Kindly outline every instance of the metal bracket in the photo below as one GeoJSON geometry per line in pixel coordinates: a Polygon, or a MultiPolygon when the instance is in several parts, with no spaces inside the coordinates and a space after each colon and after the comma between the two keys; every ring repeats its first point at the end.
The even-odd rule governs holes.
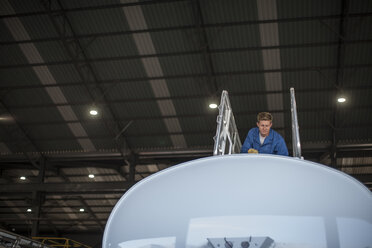
{"type": "Polygon", "coordinates": [[[273,248],[275,245],[274,240],[269,237],[254,237],[232,238],[228,238],[224,237],[226,238],[207,238],[209,247],[216,248],[269,248],[273,248]]]}

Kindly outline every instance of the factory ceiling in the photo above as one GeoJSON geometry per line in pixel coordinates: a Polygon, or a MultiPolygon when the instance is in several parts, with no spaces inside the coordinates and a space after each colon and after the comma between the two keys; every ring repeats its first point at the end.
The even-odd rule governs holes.
{"type": "Polygon", "coordinates": [[[295,88],[303,158],[327,165],[352,175],[372,190],[372,2],[359,0],[286,0],[224,1],[220,0],[128,1],[122,0],[90,1],[52,0],[48,1],[6,0],[0,2],[0,226],[5,229],[34,235],[48,233],[59,236],[69,233],[102,233],[112,208],[125,191],[138,181],[158,171],[183,162],[212,155],[218,110],[207,107],[212,103],[218,104],[223,89],[228,91],[240,138],[244,140],[249,129],[255,125],[257,112],[268,111],[274,115],[273,128],[284,137],[292,154],[291,114],[289,88],[295,88]],[[343,96],[344,102],[336,101],[343,96]]]}

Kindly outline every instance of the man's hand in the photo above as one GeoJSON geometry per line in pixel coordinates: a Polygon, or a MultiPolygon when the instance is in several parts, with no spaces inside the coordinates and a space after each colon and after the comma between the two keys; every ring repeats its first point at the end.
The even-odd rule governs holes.
{"type": "Polygon", "coordinates": [[[254,153],[258,154],[258,151],[255,149],[252,148],[248,150],[248,153],[254,153]]]}

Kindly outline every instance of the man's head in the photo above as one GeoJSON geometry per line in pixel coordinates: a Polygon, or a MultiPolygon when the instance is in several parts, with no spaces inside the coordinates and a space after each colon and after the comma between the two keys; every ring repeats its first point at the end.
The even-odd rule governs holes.
{"type": "Polygon", "coordinates": [[[270,129],[272,125],[272,122],[273,118],[271,114],[267,112],[262,112],[257,115],[257,125],[259,129],[261,136],[265,137],[269,135],[270,129]]]}

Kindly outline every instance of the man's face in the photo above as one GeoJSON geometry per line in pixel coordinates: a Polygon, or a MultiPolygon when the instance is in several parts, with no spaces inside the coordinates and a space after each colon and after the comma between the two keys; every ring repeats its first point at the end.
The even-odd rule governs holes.
{"type": "Polygon", "coordinates": [[[262,120],[258,122],[257,121],[257,125],[259,129],[260,135],[261,133],[261,136],[265,137],[269,135],[270,129],[272,125],[272,121],[262,120]]]}

